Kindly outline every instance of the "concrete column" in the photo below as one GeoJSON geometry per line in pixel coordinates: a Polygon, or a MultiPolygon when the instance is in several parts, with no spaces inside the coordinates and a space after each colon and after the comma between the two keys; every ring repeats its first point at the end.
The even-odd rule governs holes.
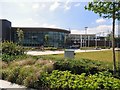
{"type": "Polygon", "coordinates": [[[88,36],[88,48],[89,46],[89,40],[90,36],[88,36]]]}
{"type": "Polygon", "coordinates": [[[83,44],[82,39],[82,34],[81,37],[81,48],[82,46],[82,42],[83,44]]]}

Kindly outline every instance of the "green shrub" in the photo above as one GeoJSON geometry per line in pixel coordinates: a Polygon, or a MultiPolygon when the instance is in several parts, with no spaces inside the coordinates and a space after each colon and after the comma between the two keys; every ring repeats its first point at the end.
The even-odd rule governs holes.
{"type": "Polygon", "coordinates": [[[52,50],[53,51],[58,49],[55,47],[45,47],[44,50],[52,50]]]}
{"type": "Polygon", "coordinates": [[[4,41],[2,44],[2,60],[8,62],[9,62],[17,58],[18,58],[18,55],[20,58],[20,54],[21,56],[24,55],[24,51],[25,51],[23,47],[18,45],[17,44],[12,42],[4,41]]]}
{"type": "Polygon", "coordinates": [[[24,54],[24,50],[22,46],[17,45],[16,43],[6,41],[2,43],[2,54],[13,55],[23,55],[24,54]]]}
{"type": "Polygon", "coordinates": [[[5,62],[1,60],[0,63],[0,69],[3,69],[8,67],[8,64],[5,62]]]}
{"type": "Polygon", "coordinates": [[[69,71],[60,71],[56,70],[54,71],[50,74],[46,75],[46,78],[44,78],[44,81],[46,85],[47,86],[51,89],[62,90],[87,90],[85,89],[90,90],[119,90],[120,88],[120,80],[112,77],[110,73],[106,72],[101,72],[97,74],[86,76],[85,77],[85,73],[83,73],[80,75],[71,74],[69,71]]]}
{"type": "Polygon", "coordinates": [[[26,60],[22,59],[24,60],[12,61],[10,64],[11,67],[18,66],[33,65],[34,64],[36,60],[33,60],[29,58],[25,59],[26,60]]]}
{"type": "Polygon", "coordinates": [[[2,61],[9,62],[14,60],[15,58],[15,56],[6,54],[2,54],[2,61]]]}
{"type": "Polygon", "coordinates": [[[12,82],[12,83],[16,82],[17,79],[19,74],[20,68],[21,67],[17,66],[13,68],[12,68],[7,69],[10,70],[6,73],[7,75],[7,77],[6,77],[8,81],[12,82]]]}
{"type": "Polygon", "coordinates": [[[83,73],[90,74],[94,74],[100,71],[105,71],[105,70],[109,71],[113,71],[108,67],[110,66],[105,66],[104,68],[104,64],[102,62],[90,60],[88,59],[75,60],[71,60],[63,59],[65,60],[60,60],[55,62],[54,64],[54,68],[57,70],[60,70],[65,71],[66,70],[71,71],[71,73],[79,74],[83,73]]]}
{"type": "Polygon", "coordinates": [[[2,78],[2,80],[6,80],[9,74],[9,70],[6,70],[0,69],[0,74],[2,78]]]}
{"type": "Polygon", "coordinates": [[[35,72],[33,68],[29,65],[28,65],[21,67],[19,74],[17,78],[16,83],[21,84],[23,84],[24,80],[33,73],[36,74],[33,72],[35,72]]]}

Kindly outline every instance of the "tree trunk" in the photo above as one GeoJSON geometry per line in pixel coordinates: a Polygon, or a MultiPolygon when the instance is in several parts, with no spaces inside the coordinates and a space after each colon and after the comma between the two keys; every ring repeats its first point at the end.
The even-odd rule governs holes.
{"type": "Polygon", "coordinates": [[[112,29],[112,33],[113,31],[112,36],[112,49],[113,57],[112,55],[113,59],[113,72],[115,76],[117,70],[116,66],[116,62],[115,51],[115,3],[113,1],[113,21],[112,26],[113,24],[112,29]]]}

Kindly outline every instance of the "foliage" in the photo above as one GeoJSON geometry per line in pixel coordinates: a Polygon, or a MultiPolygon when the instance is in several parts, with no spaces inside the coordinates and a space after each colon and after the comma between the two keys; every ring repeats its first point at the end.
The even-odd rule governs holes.
{"type": "Polygon", "coordinates": [[[21,85],[25,85],[25,86],[33,88],[38,88],[42,86],[39,86],[43,84],[39,82],[38,84],[39,78],[41,78],[42,73],[47,72],[51,73],[54,68],[53,63],[54,65],[54,62],[49,60],[40,60],[39,58],[39,60],[26,58],[25,60],[18,60],[12,61],[5,67],[1,69],[0,70],[0,71],[2,75],[2,79],[7,80],[13,83],[16,83],[21,85]]]}
{"type": "Polygon", "coordinates": [[[17,45],[17,44],[12,42],[4,41],[2,44],[2,54],[13,55],[23,55],[24,54],[24,50],[22,46],[17,45]]]}
{"type": "Polygon", "coordinates": [[[14,60],[15,58],[15,56],[6,54],[2,54],[2,61],[9,62],[14,60]]]}
{"type": "Polygon", "coordinates": [[[13,82],[11,83],[15,83],[23,85],[27,87],[39,89],[44,89],[42,90],[49,89],[59,89],[57,90],[69,89],[73,90],[80,89],[87,89],[94,90],[99,89],[97,90],[103,89],[107,89],[109,90],[110,88],[114,90],[116,89],[116,90],[120,88],[119,84],[120,82],[119,80],[112,77],[112,74],[107,73],[109,72],[96,74],[95,73],[100,71],[107,70],[109,71],[109,66],[108,68],[102,67],[102,63],[89,60],[83,60],[85,59],[79,60],[66,60],[56,61],[54,64],[54,61],[48,60],[44,60],[37,57],[30,58],[27,58],[23,60],[13,61],[10,62],[6,67],[1,70],[0,71],[2,74],[2,79],[4,79],[13,82]],[[59,70],[65,70],[65,71],[57,71],[59,70]],[[57,70],[53,71],[55,70],[53,69],[59,69],[57,70]],[[80,75],[75,75],[77,74],[82,74],[80,75]],[[66,70],[70,70],[68,71],[67,72],[66,70]],[[91,75],[92,74],[94,75],[91,75]]]}
{"type": "Polygon", "coordinates": [[[119,13],[120,9],[120,0],[115,1],[117,2],[111,1],[113,2],[109,2],[107,1],[106,3],[106,0],[94,0],[94,2],[89,2],[87,7],[86,5],[85,8],[86,9],[90,11],[94,11],[92,12],[99,14],[100,17],[106,18],[110,19],[108,18],[112,18],[113,21],[112,26],[112,46],[113,60],[113,69],[115,75],[117,70],[116,64],[115,49],[115,20],[118,19],[119,21],[120,17],[120,14],[119,16],[120,12],[119,13]]]}
{"type": "Polygon", "coordinates": [[[94,50],[95,47],[80,47],[81,50],[94,50]]]}
{"type": "Polygon", "coordinates": [[[2,44],[2,60],[8,62],[14,60],[17,56],[22,55],[24,55],[24,48],[22,46],[18,45],[17,44],[12,42],[4,41],[2,44]]]}
{"type": "Polygon", "coordinates": [[[58,49],[54,47],[47,47],[43,49],[46,50],[52,50],[53,51],[58,49]]]}
{"type": "Polygon", "coordinates": [[[86,9],[90,11],[94,11],[92,12],[99,14],[99,16],[106,18],[113,18],[113,14],[115,11],[115,19],[119,19],[120,18],[119,14],[120,6],[119,8],[120,0],[118,0],[115,2],[109,2],[111,1],[107,2],[104,0],[96,0],[92,2],[89,2],[87,7],[86,5],[85,8],[86,9]]]}
{"type": "Polygon", "coordinates": [[[46,47],[47,46],[49,46],[49,38],[50,38],[48,34],[47,33],[44,37],[46,47]]]}
{"type": "Polygon", "coordinates": [[[71,74],[69,71],[61,71],[55,70],[50,74],[46,75],[46,78],[44,78],[45,85],[49,87],[50,89],[63,90],[87,90],[85,89],[92,90],[104,90],[102,89],[107,90],[119,90],[120,88],[120,80],[112,77],[110,73],[106,72],[100,72],[97,74],[86,76],[85,73],[83,73],[80,75],[71,74]]]}
{"type": "Polygon", "coordinates": [[[88,76],[88,74],[92,74],[96,73],[100,71],[106,71],[104,70],[108,71],[112,71],[112,68],[109,68],[112,66],[108,65],[109,66],[105,65],[104,67],[104,64],[102,62],[89,60],[89,59],[74,60],[69,60],[65,59],[67,60],[61,60],[57,61],[54,63],[54,67],[56,70],[60,70],[64,71],[67,70],[71,71],[71,73],[79,74],[84,73],[86,73],[88,76]]]}
{"type": "Polygon", "coordinates": [[[18,44],[22,45],[22,42],[24,38],[24,34],[22,30],[23,29],[18,28],[17,31],[18,40],[18,44]]]}

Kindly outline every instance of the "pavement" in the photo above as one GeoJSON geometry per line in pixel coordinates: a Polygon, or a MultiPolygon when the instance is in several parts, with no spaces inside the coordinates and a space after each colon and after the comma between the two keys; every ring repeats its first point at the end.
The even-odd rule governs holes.
{"type": "MultiPolygon", "coordinates": [[[[57,54],[64,54],[64,51],[29,51],[25,53],[29,55],[35,55],[33,56],[40,55],[44,55],[57,54]]],[[[111,50],[109,49],[94,50],[87,50],[73,49],[68,49],[66,50],[71,50],[75,52],[75,53],[82,52],[91,52],[102,51],[111,50]]]]}
{"type": "Polygon", "coordinates": [[[9,82],[4,80],[0,80],[0,90],[15,90],[13,89],[20,90],[26,90],[26,88],[27,87],[23,86],[9,82]]]}

